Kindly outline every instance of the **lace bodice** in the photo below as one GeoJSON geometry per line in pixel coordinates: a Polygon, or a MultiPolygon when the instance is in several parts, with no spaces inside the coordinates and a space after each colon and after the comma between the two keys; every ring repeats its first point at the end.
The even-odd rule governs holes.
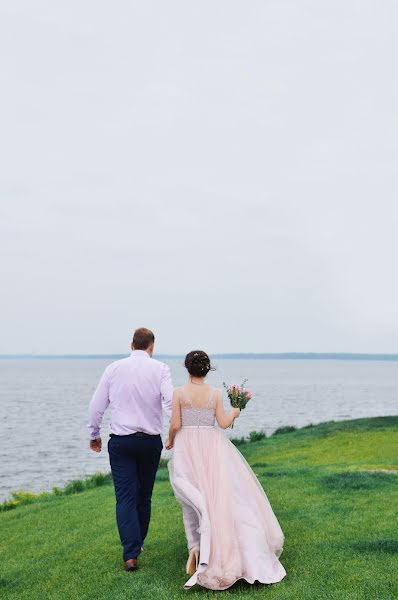
{"type": "Polygon", "coordinates": [[[181,412],[182,426],[214,426],[215,422],[215,415],[214,410],[210,409],[202,408],[181,408],[181,412]]]}
{"type": "Polygon", "coordinates": [[[180,402],[182,426],[215,426],[215,415],[216,401],[215,394],[216,390],[214,388],[210,388],[210,392],[207,398],[202,401],[195,401],[190,395],[186,388],[182,386],[181,391],[181,398],[180,402]]]}

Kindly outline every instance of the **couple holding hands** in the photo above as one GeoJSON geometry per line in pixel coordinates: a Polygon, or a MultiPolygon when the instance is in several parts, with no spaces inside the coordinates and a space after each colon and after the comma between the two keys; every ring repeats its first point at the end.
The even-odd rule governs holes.
{"type": "Polygon", "coordinates": [[[105,369],[89,407],[90,448],[97,452],[101,451],[100,427],[104,411],[109,407],[111,413],[110,436],[108,448],[116,498],[116,515],[126,571],[135,571],[138,567],[138,558],[149,528],[152,492],[163,446],[161,436],[164,412],[170,420],[169,436],[165,445],[167,449],[173,449],[173,457],[168,463],[171,484],[176,498],[181,505],[189,555],[186,567],[189,578],[184,587],[188,589],[197,584],[212,590],[225,590],[240,579],[267,584],[280,582],[287,573],[278,559],[282,551],[284,536],[266,495],[252,470],[239,451],[220,430],[228,428],[239,415],[240,410],[234,407],[230,413],[225,413],[221,391],[206,384],[205,377],[212,368],[208,355],[203,351],[192,351],[186,355],[185,364],[189,377],[186,385],[173,389],[169,366],[152,358],[155,339],[153,332],[142,327],[134,332],[131,356],[112,363],[105,369]]]}

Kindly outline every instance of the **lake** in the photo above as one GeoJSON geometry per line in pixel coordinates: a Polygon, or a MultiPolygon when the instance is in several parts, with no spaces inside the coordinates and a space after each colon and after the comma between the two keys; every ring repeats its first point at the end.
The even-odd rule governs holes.
{"type": "MultiPolygon", "coordinates": [[[[109,464],[106,446],[100,455],[89,451],[86,425],[88,404],[102,372],[111,359],[87,358],[65,359],[0,359],[1,384],[0,389],[0,502],[8,497],[10,492],[16,490],[40,491],[63,485],[72,479],[81,478],[99,471],[109,471],[109,464]]],[[[398,361],[312,360],[268,360],[222,359],[215,361],[216,371],[209,374],[208,382],[220,388],[224,380],[229,384],[248,378],[247,386],[253,393],[253,399],[227,435],[238,437],[248,435],[250,431],[264,429],[268,435],[282,425],[302,426],[311,423],[371,416],[398,414],[398,361]]],[[[186,372],[180,359],[165,360],[171,369],[175,386],[187,383],[186,372]]],[[[108,439],[109,417],[105,414],[102,436],[104,443],[108,439]]]]}

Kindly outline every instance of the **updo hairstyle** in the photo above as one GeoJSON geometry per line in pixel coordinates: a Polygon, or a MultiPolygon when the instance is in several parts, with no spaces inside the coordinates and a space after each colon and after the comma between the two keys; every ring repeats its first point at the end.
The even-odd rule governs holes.
{"type": "Polygon", "coordinates": [[[209,357],[206,352],[199,350],[195,350],[188,353],[185,358],[185,366],[191,376],[196,377],[206,377],[209,371],[215,370],[212,366],[209,357]]]}

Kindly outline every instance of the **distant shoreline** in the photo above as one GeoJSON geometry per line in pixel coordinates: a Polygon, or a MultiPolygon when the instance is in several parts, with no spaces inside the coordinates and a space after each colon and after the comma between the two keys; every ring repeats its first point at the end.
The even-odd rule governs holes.
{"type": "MultiPolygon", "coordinates": [[[[355,361],[398,361],[398,354],[378,353],[338,353],[286,352],[284,353],[220,353],[211,355],[212,359],[241,360],[332,360],[355,361]]],[[[35,360],[52,359],[56,360],[63,359],[112,359],[116,360],[124,358],[129,354],[67,354],[63,355],[59,354],[0,354],[0,359],[30,359],[35,360]]],[[[157,354],[154,358],[163,359],[183,359],[185,355],[173,354],[157,354]]]]}

